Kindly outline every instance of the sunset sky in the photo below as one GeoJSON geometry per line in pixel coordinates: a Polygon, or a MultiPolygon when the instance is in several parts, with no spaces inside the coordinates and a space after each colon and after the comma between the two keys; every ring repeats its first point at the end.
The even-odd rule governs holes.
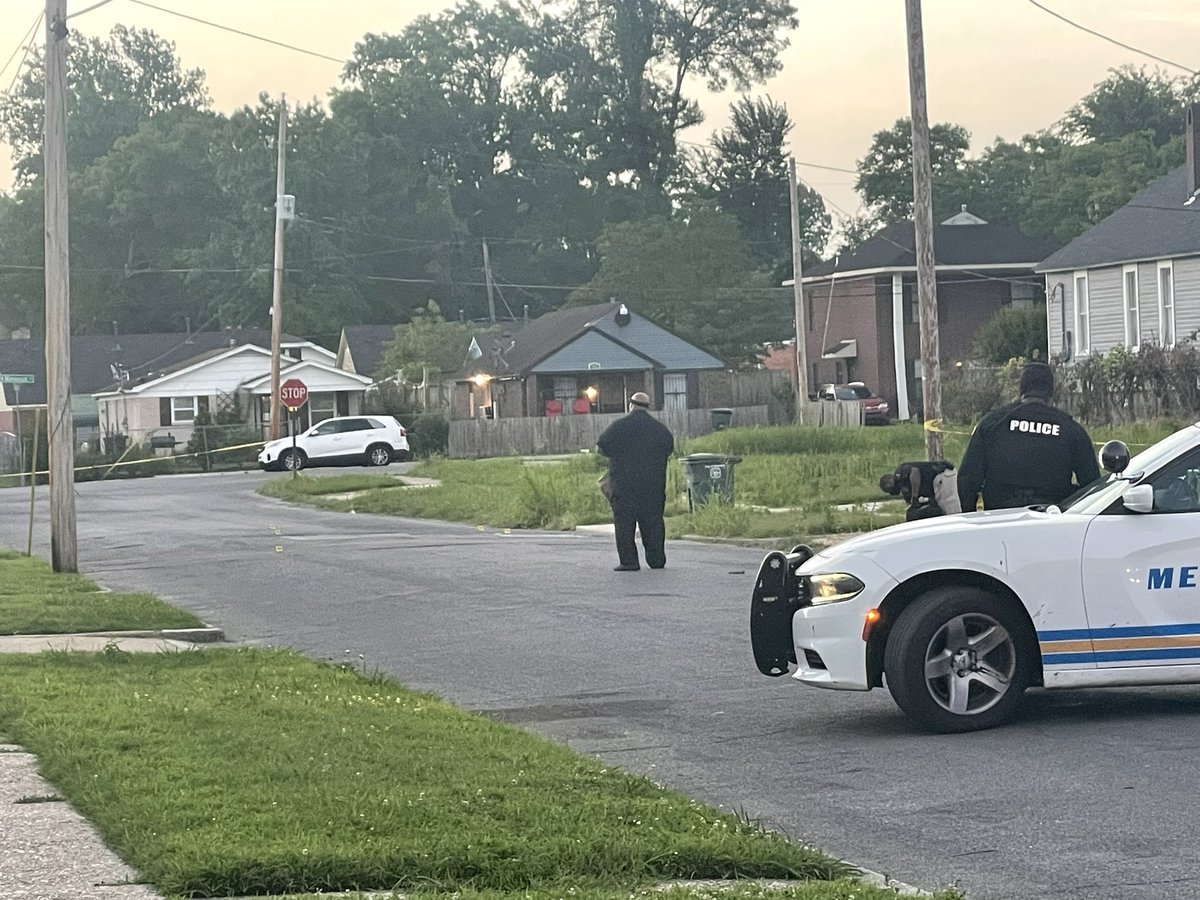
{"type": "MultiPolygon", "coordinates": [[[[930,120],[958,122],[971,130],[975,152],[999,136],[1010,139],[1050,125],[1113,67],[1128,63],[1153,67],[1156,63],[1069,26],[1024,0],[924,0],[930,120]]],[[[798,161],[852,169],[875,133],[909,112],[903,0],[797,0],[800,22],[783,57],[783,73],[750,93],[765,93],[786,104],[797,124],[792,136],[792,150],[798,161]]],[[[203,68],[216,109],[227,111],[254,102],[259,91],[300,100],[324,97],[338,82],[339,65],[211,28],[124,0],[114,0],[70,22],[75,31],[101,36],[117,23],[149,28],[174,42],[184,66],[203,68]]],[[[153,0],[154,4],[342,59],[365,32],[397,32],[416,16],[446,9],[446,0],[153,0]]],[[[1185,0],[1042,0],[1044,5],[1099,32],[1194,69],[1200,69],[1200,1],[1185,0]]],[[[0,0],[0,63],[7,59],[44,4],[42,0],[0,0]]],[[[848,174],[801,165],[800,175],[838,207],[853,212],[859,205],[848,174]]],[[[684,137],[703,142],[724,123],[732,94],[712,95],[699,82],[691,86],[708,119],[684,137]]],[[[7,154],[0,145],[0,188],[11,184],[7,154]]],[[[0,91],[8,88],[16,61],[0,74],[0,91]]],[[[70,10],[83,10],[97,0],[70,0],[70,10]]]]}

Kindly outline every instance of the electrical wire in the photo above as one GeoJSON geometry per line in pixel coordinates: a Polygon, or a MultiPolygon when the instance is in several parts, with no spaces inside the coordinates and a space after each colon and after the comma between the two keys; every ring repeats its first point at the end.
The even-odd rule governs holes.
{"type": "Polygon", "coordinates": [[[44,11],[40,11],[33,25],[27,32],[21,43],[14,50],[8,61],[0,71],[6,70],[9,64],[23,45],[24,51],[20,61],[17,66],[12,79],[5,93],[10,95],[15,86],[30,50],[34,44],[36,32],[43,19],[44,11]]]}
{"type": "Polygon", "coordinates": [[[211,27],[270,44],[314,57],[344,65],[348,61],[315,51],[282,42],[256,34],[231,27],[166,8],[141,0],[127,0],[131,3],[211,27]]]}
{"type": "Polygon", "coordinates": [[[104,6],[113,1],[111,0],[98,0],[100,1],[79,11],[72,13],[67,16],[68,22],[72,19],[77,18],[87,13],[104,6]]]}
{"type": "Polygon", "coordinates": [[[1122,48],[1159,62],[1182,70],[1194,75],[1200,75],[1200,71],[1122,42],[1105,34],[1085,26],[1047,7],[1036,0],[1027,0],[1031,5],[1071,26],[1122,48]]]}

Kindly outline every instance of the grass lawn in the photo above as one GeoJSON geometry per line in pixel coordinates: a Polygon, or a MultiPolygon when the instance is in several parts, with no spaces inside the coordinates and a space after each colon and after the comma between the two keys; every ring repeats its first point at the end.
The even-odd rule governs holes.
{"type": "MultiPolygon", "coordinates": [[[[924,459],[924,431],[916,424],[856,429],[797,427],[733,428],[679,444],[679,456],[700,452],[718,452],[742,457],[735,470],[735,506],[713,504],[691,513],[687,508],[683,472],[678,458],[668,464],[667,532],[672,538],[686,535],[778,539],[781,545],[829,534],[866,531],[903,521],[903,504],[879,490],[879,478],[902,461],[924,459]],[[879,509],[862,509],[865,503],[883,503],[879,509]]],[[[518,458],[475,460],[435,459],[418,464],[410,474],[441,480],[440,487],[397,490],[395,479],[371,475],[281,477],[265,483],[260,490],[267,495],[337,510],[432,518],[497,527],[565,529],[611,521],[611,511],[594,484],[606,463],[592,452],[554,464],[526,462],[518,458]],[[351,498],[329,495],[362,492],[351,498]]],[[[1117,436],[1137,451],[1175,430],[1179,423],[1155,422],[1092,429],[1092,436],[1098,443],[1117,436]]],[[[944,454],[951,461],[960,461],[970,436],[964,432],[944,434],[944,454]]]]}
{"type": "Polygon", "coordinates": [[[200,627],[203,623],[194,616],[167,604],[150,595],[103,592],[92,582],[82,576],[57,574],[42,560],[0,550],[0,634],[51,634],[96,631],[149,630],[200,627]]]}
{"type": "MultiPolygon", "coordinates": [[[[394,682],[275,649],[218,649],[197,653],[137,655],[118,651],[0,656],[0,731],[37,755],[42,772],[98,829],[110,846],[162,892],[187,897],[402,889],[424,897],[453,890],[481,900],[506,896],[628,898],[633,890],[679,878],[796,878],[828,881],[853,874],[845,865],[732,814],[725,814],[517,728],[459,710],[432,696],[409,692],[394,682]]],[[[815,885],[801,893],[750,893],[742,897],[879,898],[895,895],[840,883],[815,885]]]]}
{"type": "MultiPolygon", "coordinates": [[[[679,885],[668,888],[653,887],[634,891],[597,887],[579,887],[571,883],[554,890],[543,889],[515,892],[464,890],[455,894],[455,900],[896,900],[897,892],[886,889],[869,887],[847,878],[834,881],[807,882],[791,886],[781,886],[769,883],[741,882],[736,885],[712,884],[679,885]]],[[[403,896],[412,900],[430,900],[447,897],[443,892],[406,891],[403,896]]],[[[307,894],[278,897],[272,900],[329,900],[328,895],[307,894]]],[[[936,894],[934,900],[955,900],[963,895],[953,891],[936,894]]],[[[345,900],[367,900],[364,894],[339,895],[345,900]]],[[[371,900],[379,900],[376,894],[371,900]]]]}

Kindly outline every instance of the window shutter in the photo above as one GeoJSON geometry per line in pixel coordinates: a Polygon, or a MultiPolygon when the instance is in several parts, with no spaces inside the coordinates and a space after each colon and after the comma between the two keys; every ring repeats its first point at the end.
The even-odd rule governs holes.
{"type": "Polygon", "coordinates": [[[168,426],[172,424],[172,403],[171,398],[160,398],[159,404],[160,422],[160,426],[168,426]]]}

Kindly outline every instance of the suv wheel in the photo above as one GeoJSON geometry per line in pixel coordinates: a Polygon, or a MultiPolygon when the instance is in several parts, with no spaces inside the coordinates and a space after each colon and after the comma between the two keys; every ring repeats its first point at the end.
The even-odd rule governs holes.
{"type": "Polygon", "coordinates": [[[392,451],[390,446],[383,444],[376,444],[369,447],[366,453],[366,465],[375,467],[382,466],[387,466],[391,461],[392,455],[392,451]]]}
{"type": "Polygon", "coordinates": [[[303,451],[297,450],[287,449],[280,455],[280,463],[285,470],[292,471],[298,471],[303,468],[306,462],[306,458],[303,451]]]}

